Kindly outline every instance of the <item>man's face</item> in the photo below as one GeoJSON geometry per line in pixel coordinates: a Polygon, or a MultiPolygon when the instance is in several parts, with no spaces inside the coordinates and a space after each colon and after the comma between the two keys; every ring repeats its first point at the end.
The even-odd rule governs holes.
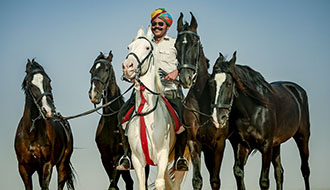
{"type": "Polygon", "coordinates": [[[161,19],[157,17],[158,18],[156,18],[151,22],[152,26],[152,33],[153,33],[155,38],[161,38],[165,36],[168,29],[169,28],[165,22],[161,19]]]}

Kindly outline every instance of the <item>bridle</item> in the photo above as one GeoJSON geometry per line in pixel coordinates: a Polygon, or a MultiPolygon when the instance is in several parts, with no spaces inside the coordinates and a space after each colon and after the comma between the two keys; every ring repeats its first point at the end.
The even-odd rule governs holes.
{"type": "MultiPolygon", "coordinates": [[[[151,61],[153,61],[152,64],[154,64],[154,59],[150,59],[149,64],[148,62],[148,67],[144,73],[142,73],[142,66],[149,58],[153,58],[153,52],[154,48],[152,44],[149,39],[143,36],[141,36],[136,39],[143,39],[148,41],[150,45],[151,48],[149,52],[146,56],[146,57],[142,59],[142,62],[139,58],[136,53],[132,52],[129,53],[126,57],[126,59],[131,55],[136,59],[138,63],[138,67],[136,73],[135,79],[140,85],[140,89],[145,89],[154,95],[158,96],[157,97],[155,105],[152,109],[145,113],[137,113],[136,111],[135,115],[132,116],[130,120],[134,117],[137,116],[145,116],[153,112],[157,107],[159,99],[159,97],[161,94],[161,93],[153,91],[145,85],[144,84],[139,78],[142,76],[143,76],[149,71],[150,67],[151,61]]],[[[121,77],[124,78],[124,76],[121,77]]],[[[124,79],[127,80],[129,79],[124,79]]]]}
{"type": "MultiPolygon", "coordinates": [[[[109,70],[105,72],[107,72],[107,76],[108,76],[106,80],[104,80],[101,78],[97,76],[92,76],[91,81],[92,84],[94,81],[98,81],[102,84],[103,84],[104,89],[103,87],[102,93],[97,89],[95,89],[97,92],[102,94],[102,98],[105,98],[105,101],[108,102],[109,102],[107,98],[107,93],[106,89],[108,89],[108,87],[113,76],[112,67],[108,60],[105,60],[101,59],[103,60],[98,60],[94,62],[94,66],[93,67],[99,63],[109,64],[110,66],[109,70]]],[[[107,117],[107,116],[111,116],[118,113],[120,111],[118,110],[115,111],[111,109],[110,104],[107,106],[110,110],[112,112],[108,114],[102,113],[101,113],[96,110],[96,112],[100,115],[107,117]]],[[[122,96],[118,96],[111,102],[115,102],[115,100],[117,100],[122,96]]],[[[94,108],[96,108],[96,104],[94,104],[94,108]]],[[[94,73],[91,74],[94,75],[94,73]]]]}
{"type": "Polygon", "coordinates": [[[107,74],[108,76],[106,80],[103,80],[103,79],[99,77],[94,75],[94,73],[92,73],[91,84],[95,81],[97,81],[101,83],[104,87],[102,91],[102,93],[97,89],[96,90],[97,92],[103,94],[101,95],[106,98],[107,97],[106,90],[107,89],[111,79],[113,77],[112,74],[112,65],[108,63],[110,62],[107,60],[98,60],[94,62],[94,66],[93,67],[99,63],[109,64],[110,66],[109,71],[108,69],[107,74]]]}
{"type": "MultiPolygon", "coordinates": [[[[238,95],[235,89],[236,88],[235,83],[234,81],[232,88],[232,95],[230,99],[229,103],[225,103],[221,102],[221,98],[218,98],[217,102],[216,103],[211,105],[212,110],[213,109],[215,108],[220,109],[224,109],[228,110],[228,112],[225,116],[227,120],[229,119],[229,115],[231,112],[232,107],[234,99],[234,97],[237,97],[238,95]]],[[[221,93],[220,95],[220,89],[218,93],[218,97],[220,97],[221,93]]]]}
{"type": "MultiPolygon", "coordinates": [[[[39,112],[40,115],[36,118],[31,120],[33,121],[33,123],[37,120],[41,118],[42,117],[45,121],[47,118],[44,113],[42,109],[39,105],[39,103],[44,96],[48,96],[52,97],[53,96],[51,92],[45,92],[43,93],[37,98],[34,96],[30,88],[31,85],[29,81],[25,89],[32,98],[33,101],[37,108],[38,108],[39,112]]],[[[43,74],[44,72],[44,71],[40,69],[36,69],[32,71],[26,77],[26,78],[31,75],[33,75],[37,73],[43,74]]]]}
{"type": "Polygon", "coordinates": [[[189,34],[194,36],[197,37],[198,41],[197,42],[197,55],[196,64],[194,65],[190,63],[186,63],[184,62],[185,58],[185,52],[186,54],[185,48],[187,41],[186,42],[186,37],[184,36],[184,41],[182,42],[181,51],[181,58],[179,61],[178,69],[180,73],[181,68],[182,69],[189,69],[193,70],[194,73],[193,78],[193,86],[195,83],[197,78],[197,74],[200,58],[200,50],[201,46],[200,39],[199,35],[195,32],[191,31],[183,31],[178,33],[178,36],[182,35],[185,35],[189,34]]]}
{"type": "Polygon", "coordinates": [[[132,55],[136,59],[138,63],[138,67],[136,73],[136,79],[139,79],[139,77],[145,75],[148,71],[150,67],[151,59],[150,59],[147,70],[143,73],[142,72],[142,66],[146,61],[149,57],[153,57],[153,53],[152,53],[154,48],[152,44],[149,39],[143,36],[141,36],[136,39],[144,39],[149,42],[151,48],[149,52],[145,58],[141,61],[137,55],[135,54],[137,53],[131,52],[127,55],[126,60],[128,57],[128,56],[132,55]]]}

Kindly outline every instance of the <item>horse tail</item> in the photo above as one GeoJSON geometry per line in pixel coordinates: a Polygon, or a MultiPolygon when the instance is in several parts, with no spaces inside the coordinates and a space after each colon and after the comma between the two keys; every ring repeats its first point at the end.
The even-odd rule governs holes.
{"type": "Polygon", "coordinates": [[[74,184],[75,178],[76,180],[75,176],[75,172],[76,173],[73,167],[71,162],[69,162],[69,166],[67,168],[67,179],[66,183],[67,187],[68,190],[75,190],[74,184]]]}

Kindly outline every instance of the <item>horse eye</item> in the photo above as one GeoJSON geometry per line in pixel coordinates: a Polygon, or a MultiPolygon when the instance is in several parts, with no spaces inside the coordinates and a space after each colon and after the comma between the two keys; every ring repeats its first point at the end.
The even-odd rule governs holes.
{"type": "Polygon", "coordinates": [[[151,47],[146,47],[146,50],[149,50],[150,48],[151,47]]]}

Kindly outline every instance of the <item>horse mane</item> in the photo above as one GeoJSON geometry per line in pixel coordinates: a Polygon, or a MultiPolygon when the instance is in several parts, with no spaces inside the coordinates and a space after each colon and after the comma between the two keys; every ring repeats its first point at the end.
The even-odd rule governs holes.
{"type": "Polygon", "coordinates": [[[222,58],[218,58],[215,65],[214,64],[214,69],[218,69],[222,71],[223,72],[230,73],[235,81],[236,84],[239,89],[246,95],[250,97],[256,101],[258,103],[264,106],[268,107],[269,103],[265,95],[270,93],[271,94],[275,93],[274,92],[272,86],[268,83],[260,73],[254,70],[248,66],[235,64],[235,66],[231,65],[229,61],[224,61],[226,60],[223,56],[222,58]]]}
{"type": "Polygon", "coordinates": [[[248,66],[239,65],[235,65],[235,66],[232,72],[232,75],[235,80],[238,81],[238,87],[246,94],[250,97],[255,100],[262,105],[268,107],[269,103],[268,100],[265,95],[271,93],[269,94],[273,94],[273,89],[271,86],[264,78],[260,73],[254,70],[248,66]]]}

